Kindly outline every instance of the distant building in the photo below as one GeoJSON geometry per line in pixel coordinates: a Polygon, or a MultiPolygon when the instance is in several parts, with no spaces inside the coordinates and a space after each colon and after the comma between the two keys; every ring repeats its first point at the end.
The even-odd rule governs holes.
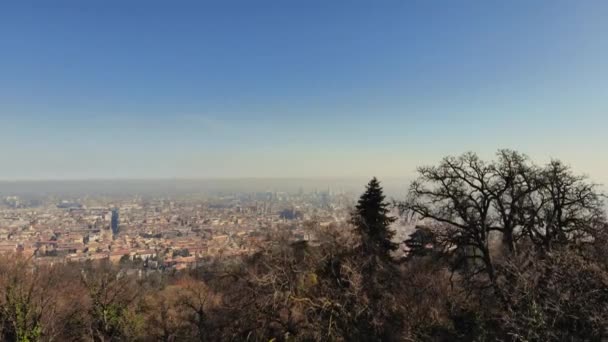
{"type": "Polygon", "coordinates": [[[117,208],[113,208],[111,214],[111,227],[112,233],[113,235],[117,235],[119,231],[119,212],[117,208]]]}
{"type": "Polygon", "coordinates": [[[65,200],[64,200],[57,204],[57,208],[64,209],[81,209],[82,207],[83,206],[79,203],[74,202],[65,200]]]}

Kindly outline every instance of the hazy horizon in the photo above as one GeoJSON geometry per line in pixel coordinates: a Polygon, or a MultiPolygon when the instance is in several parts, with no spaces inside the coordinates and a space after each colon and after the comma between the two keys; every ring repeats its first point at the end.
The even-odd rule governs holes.
{"type": "MultiPolygon", "coordinates": [[[[316,191],[340,194],[358,195],[363,192],[369,179],[342,179],[328,178],[324,179],[286,178],[217,178],[215,179],[150,179],[128,180],[124,179],[102,180],[51,180],[23,181],[0,181],[0,197],[9,196],[24,196],[28,197],[53,196],[59,196],[63,198],[76,198],[84,196],[123,196],[132,197],[137,195],[148,196],[158,196],[179,197],[183,195],[203,195],[245,193],[274,192],[299,193],[301,191],[308,193],[316,191]]],[[[409,179],[380,179],[388,198],[402,199],[406,196],[409,179]]]]}

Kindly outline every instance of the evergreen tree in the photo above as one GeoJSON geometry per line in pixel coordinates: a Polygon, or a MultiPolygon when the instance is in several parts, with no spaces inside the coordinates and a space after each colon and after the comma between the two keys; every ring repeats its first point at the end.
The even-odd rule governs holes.
{"type": "Polygon", "coordinates": [[[360,198],[352,216],[352,221],[362,238],[364,248],[376,255],[384,257],[389,257],[391,251],[398,249],[398,244],[391,242],[395,232],[390,229],[390,225],[397,219],[388,215],[389,211],[389,204],[385,202],[385,196],[378,180],[375,177],[367,184],[365,193],[360,198]]]}

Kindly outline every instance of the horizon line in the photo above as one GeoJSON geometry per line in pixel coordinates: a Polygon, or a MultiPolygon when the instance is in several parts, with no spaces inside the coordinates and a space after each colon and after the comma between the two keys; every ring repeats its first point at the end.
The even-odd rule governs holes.
{"type": "Polygon", "coordinates": [[[374,176],[349,176],[345,177],[335,176],[327,176],[323,177],[315,176],[287,176],[245,176],[241,177],[223,176],[214,176],[212,177],[144,177],[140,178],[126,177],[106,178],[102,177],[84,178],[52,178],[42,179],[38,178],[34,179],[0,179],[0,183],[38,182],[80,182],[113,181],[215,181],[238,180],[349,180],[358,181],[364,179],[370,179],[374,177],[378,178],[380,181],[385,180],[401,180],[411,178],[406,176],[401,177],[397,176],[382,177],[374,176]]]}

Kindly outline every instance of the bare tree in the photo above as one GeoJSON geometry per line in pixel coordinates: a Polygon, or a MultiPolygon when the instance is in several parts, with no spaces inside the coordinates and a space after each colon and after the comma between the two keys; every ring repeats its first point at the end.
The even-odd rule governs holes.
{"type": "Polygon", "coordinates": [[[120,339],[127,339],[139,329],[132,306],[141,294],[134,278],[121,271],[108,262],[103,262],[82,270],[81,282],[87,290],[89,299],[90,335],[94,341],[104,341],[120,339]]]}
{"type": "Polygon", "coordinates": [[[522,215],[527,217],[524,229],[530,240],[544,250],[550,251],[555,244],[562,245],[572,243],[589,242],[603,229],[606,220],[603,200],[604,196],[599,192],[597,185],[592,183],[584,176],[575,175],[570,168],[559,161],[553,159],[540,173],[537,181],[538,189],[528,197],[528,210],[522,215]]]}
{"type": "Polygon", "coordinates": [[[606,217],[601,195],[596,185],[589,182],[585,177],[574,175],[570,168],[558,161],[553,161],[543,168],[536,167],[526,156],[512,150],[498,150],[496,161],[485,163],[474,153],[467,153],[459,157],[447,157],[437,166],[419,168],[420,177],[412,183],[407,201],[401,204],[402,209],[416,215],[434,229],[435,239],[443,247],[444,253],[459,255],[469,273],[468,279],[475,279],[476,275],[485,274],[491,285],[499,292],[498,275],[495,259],[498,251],[492,246],[494,236],[502,238],[503,257],[512,258],[517,254],[517,245],[523,239],[545,251],[550,251],[555,244],[562,245],[592,242],[605,225],[606,217]]]}
{"type": "Polygon", "coordinates": [[[478,156],[472,153],[467,153],[459,157],[445,157],[438,166],[422,167],[418,169],[420,177],[412,183],[407,201],[401,204],[401,208],[419,216],[422,220],[428,220],[440,229],[435,229],[436,238],[446,253],[460,252],[464,257],[466,264],[474,266],[472,271],[471,276],[484,273],[492,284],[496,285],[496,272],[490,251],[490,232],[500,230],[498,218],[492,214],[493,205],[496,194],[496,186],[493,182],[496,168],[483,162],[478,156]]]}
{"type": "Polygon", "coordinates": [[[69,320],[70,317],[78,312],[78,307],[71,303],[67,305],[66,300],[71,299],[71,293],[65,290],[71,289],[69,281],[61,267],[55,267],[44,265],[36,265],[29,259],[18,255],[14,258],[2,258],[0,265],[0,322],[1,326],[0,335],[3,340],[30,341],[44,340],[49,341],[55,340],[65,335],[65,322],[61,322],[61,319],[69,320]]]}
{"type": "Polygon", "coordinates": [[[608,325],[608,272],[595,261],[582,256],[577,249],[555,246],[551,253],[539,257],[534,255],[540,251],[530,250],[505,263],[503,270],[512,281],[506,284],[504,293],[508,296],[507,309],[499,311],[499,321],[509,339],[517,341],[541,340],[546,341],[581,341],[600,340],[607,337],[608,325]],[[530,258],[535,259],[531,264],[530,258]]]}
{"type": "Polygon", "coordinates": [[[180,289],[177,300],[178,308],[187,315],[181,318],[192,327],[198,340],[202,342],[212,340],[212,329],[210,316],[213,309],[217,304],[219,300],[218,296],[203,282],[195,279],[186,278],[179,281],[178,285],[180,289]]]}
{"type": "Polygon", "coordinates": [[[521,236],[524,227],[529,225],[525,215],[523,214],[529,204],[527,201],[540,188],[541,184],[538,178],[539,174],[538,168],[532,164],[528,157],[515,151],[505,149],[497,151],[497,160],[491,164],[491,168],[492,178],[490,188],[492,196],[492,215],[496,215],[495,219],[498,224],[493,229],[502,233],[502,242],[508,254],[512,254],[516,253],[516,242],[521,236]]]}

